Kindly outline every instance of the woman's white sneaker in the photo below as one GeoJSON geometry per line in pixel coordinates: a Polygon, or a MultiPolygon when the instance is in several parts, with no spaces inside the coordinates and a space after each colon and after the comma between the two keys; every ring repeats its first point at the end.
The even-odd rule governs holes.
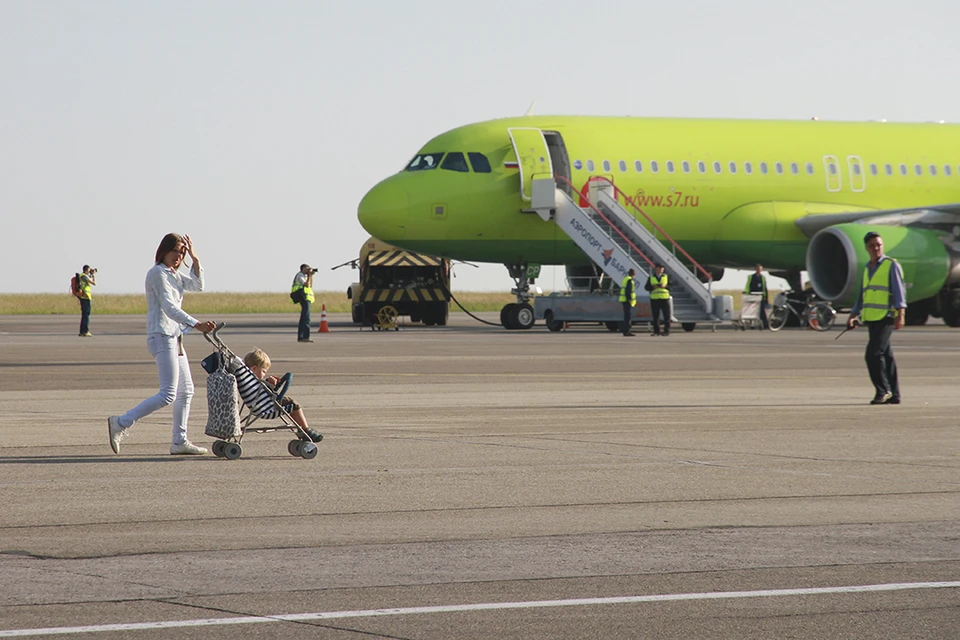
{"type": "Polygon", "coordinates": [[[108,429],[110,445],[114,453],[119,454],[120,442],[126,434],[127,429],[121,426],[119,416],[112,416],[108,418],[108,429]]]}
{"type": "Polygon", "coordinates": [[[208,449],[196,445],[186,440],[183,444],[171,444],[170,451],[171,455],[203,455],[208,453],[208,449]]]}

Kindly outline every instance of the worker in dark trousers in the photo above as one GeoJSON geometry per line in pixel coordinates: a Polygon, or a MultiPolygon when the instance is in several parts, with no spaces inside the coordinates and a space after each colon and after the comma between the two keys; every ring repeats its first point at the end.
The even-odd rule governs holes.
{"type": "Polygon", "coordinates": [[[762,274],[763,268],[761,264],[757,264],[755,268],[755,272],[748,277],[744,291],[744,294],[761,294],[760,317],[762,329],[768,329],[767,310],[768,306],[768,294],[766,277],[762,274]]]}
{"type": "Polygon", "coordinates": [[[621,324],[621,330],[624,337],[636,335],[632,330],[632,309],[636,304],[636,287],[634,279],[635,273],[635,269],[631,268],[627,271],[627,275],[622,281],[620,288],[619,300],[622,305],[623,311],[623,320],[621,324]]]}
{"type": "Polygon", "coordinates": [[[654,273],[649,276],[644,288],[649,292],[654,336],[670,336],[670,303],[669,280],[663,265],[658,263],[654,267],[654,273]],[[663,332],[661,333],[660,317],[663,319],[663,332]]]}
{"type": "Polygon", "coordinates": [[[891,346],[892,332],[904,327],[906,306],[904,281],[901,265],[895,260],[883,254],[883,240],[877,232],[868,232],[863,240],[870,259],[863,272],[859,297],[848,318],[847,327],[854,328],[858,321],[868,325],[869,339],[866,347],[865,358],[871,380],[875,388],[875,395],[869,404],[901,404],[897,369],[891,346]]]}

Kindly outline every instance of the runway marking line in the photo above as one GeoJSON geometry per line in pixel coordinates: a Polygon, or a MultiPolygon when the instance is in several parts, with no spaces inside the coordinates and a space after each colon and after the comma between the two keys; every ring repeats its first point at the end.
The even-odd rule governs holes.
{"type": "Polygon", "coordinates": [[[377,617],[418,614],[449,613],[500,610],[663,602],[819,595],[882,592],[928,589],[960,588],[960,581],[936,582],[897,583],[832,587],[672,594],[515,602],[504,602],[324,612],[309,613],[161,621],[64,627],[0,630],[0,637],[18,637],[48,635],[62,635],[116,631],[146,630],[229,625],[377,617]]]}

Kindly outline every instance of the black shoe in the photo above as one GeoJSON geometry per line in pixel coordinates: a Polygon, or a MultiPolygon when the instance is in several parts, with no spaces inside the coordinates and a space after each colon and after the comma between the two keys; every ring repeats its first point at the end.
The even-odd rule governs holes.
{"type": "MultiPolygon", "coordinates": [[[[311,441],[315,443],[322,441],[323,435],[315,430],[313,429],[306,429],[305,432],[311,441]]],[[[301,440],[303,439],[301,436],[301,440]]]]}
{"type": "Polygon", "coordinates": [[[637,335],[633,332],[629,332],[622,335],[625,337],[631,337],[637,335]]]}
{"type": "Polygon", "coordinates": [[[877,394],[869,403],[873,405],[887,404],[893,397],[892,392],[886,392],[882,394],[877,394]]]}
{"type": "Polygon", "coordinates": [[[901,404],[901,398],[898,396],[892,396],[884,403],[886,404],[890,404],[897,405],[901,404]]]}

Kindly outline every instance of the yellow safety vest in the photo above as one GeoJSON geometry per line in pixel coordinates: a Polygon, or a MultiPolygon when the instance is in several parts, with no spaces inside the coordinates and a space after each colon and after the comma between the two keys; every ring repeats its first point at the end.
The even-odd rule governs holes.
{"type": "Polygon", "coordinates": [[[299,289],[303,290],[306,301],[312,303],[315,301],[314,293],[311,287],[307,287],[302,285],[297,282],[295,277],[291,290],[291,293],[299,289]]]}
{"type": "MultiPolygon", "coordinates": [[[[619,299],[620,303],[627,302],[626,293],[626,288],[629,280],[632,284],[633,278],[628,275],[622,281],[620,290],[619,299]]],[[[631,287],[631,292],[630,307],[635,306],[636,302],[636,288],[634,282],[631,287]]]]}
{"type": "Polygon", "coordinates": [[[885,256],[881,260],[872,276],[869,275],[869,264],[864,268],[862,283],[862,299],[861,316],[864,322],[872,322],[881,320],[889,315],[892,310],[890,287],[890,273],[894,260],[885,256]]]}
{"type": "Polygon", "coordinates": [[[668,283],[668,277],[666,273],[663,273],[658,279],[656,275],[651,275],[649,281],[653,288],[650,293],[650,300],[665,300],[670,298],[670,292],[666,287],[668,283]]]}
{"type": "Polygon", "coordinates": [[[767,295],[767,283],[765,275],[761,274],[762,292],[755,292],[751,291],[751,287],[752,279],[755,274],[751,274],[751,275],[747,277],[747,281],[743,292],[744,294],[757,293],[761,293],[765,298],[767,295]]]}
{"type": "Polygon", "coordinates": [[[81,298],[86,299],[92,299],[92,288],[89,280],[85,279],[84,274],[80,274],[79,286],[81,293],[81,298]]]}

